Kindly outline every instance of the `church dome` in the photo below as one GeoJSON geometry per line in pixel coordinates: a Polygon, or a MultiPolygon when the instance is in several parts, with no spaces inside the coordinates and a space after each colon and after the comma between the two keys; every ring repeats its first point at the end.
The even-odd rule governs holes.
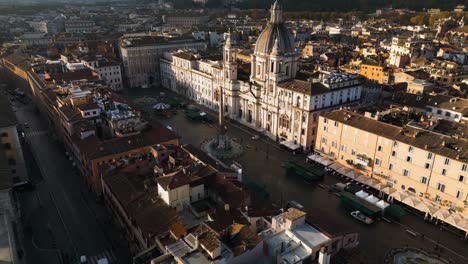
{"type": "Polygon", "coordinates": [[[287,53],[295,53],[295,45],[293,36],[283,23],[282,14],[282,7],[278,0],[272,5],[271,12],[271,17],[269,22],[266,28],[262,32],[259,36],[255,48],[255,53],[271,54],[273,49],[277,49],[277,52],[284,54],[287,53]]]}

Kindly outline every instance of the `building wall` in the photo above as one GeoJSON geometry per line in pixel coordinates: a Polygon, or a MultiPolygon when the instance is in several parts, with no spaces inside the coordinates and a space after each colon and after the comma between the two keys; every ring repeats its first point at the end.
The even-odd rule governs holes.
{"type": "Polygon", "coordinates": [[[338,121],[328,120],[320,115],[318,126],[317,140],[315,146],[316,151],[334,157],[339,164],[352,167],[346,160],[352,160],[355,164],[358,154],[366,154],[371,160],[364,170],[359,170],[360,173],[376,179],[399,190],[409,190],[420,196],[425,197],[437,202],[454,207],[463,207],[468,198],[468,164],[432,152],[428,149],[420,148],[346,125],[338,121]]]}
{"type": "Polygon", "coordinates": [[[14,126],[0,128],[0,142],[2,150],[0,151],[4,151],[9,162],[12,174],[14,178],[18,177],[18,180],[23,181],[29,180],[28,179],[22,148],[16,125],[14,126]]]}
{"type": "Polygon", "coordinates": [[[205,42],[185,42],[181,43],[172,43],[159,45],[143,46],[136,46],[126,47],[120,46],[120,51],[124,67],[124,72],[129,88],[142,87],[148,87],[151,85],[160,83],[160,59],[164,52],[182,49],[205,50],[207,46],[205,42]]]}
{"type": "Polygon", "coordinates": [[[385,75],[384,67],[382,66],[366,64],[362,64],[360,67],[360,74],[370,80],[376,81],[377,83],[382,84],[384,83],[385,75]]]}

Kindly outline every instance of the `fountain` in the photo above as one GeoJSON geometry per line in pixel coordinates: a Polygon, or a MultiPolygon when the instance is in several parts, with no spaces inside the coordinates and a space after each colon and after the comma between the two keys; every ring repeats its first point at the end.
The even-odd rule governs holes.
{"type": "Polygon", "coordinates": [[[235,158],[242,154],[243,150],[242,145],[229,138],[226,133],[226,127],[224,123],[224,98],[223,89],[221,86],[218,100],[219,104],[219,112],[218,122],[219,134],[215,137],[207,141],[202,144],[202,149],[211,154],[217,158],[222,160],[235,158]]]}

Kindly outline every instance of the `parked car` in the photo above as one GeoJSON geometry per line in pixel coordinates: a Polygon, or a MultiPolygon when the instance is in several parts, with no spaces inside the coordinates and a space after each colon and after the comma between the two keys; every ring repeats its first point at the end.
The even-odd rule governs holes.
{"type": "Polygon", "coordinates": [[[368,225],[373,223],[373,220],[365,215],[361,212],[358,210],[356,211],[351,212],[351,216],[358,220],[367,224],[369,224],[368,225]]]}

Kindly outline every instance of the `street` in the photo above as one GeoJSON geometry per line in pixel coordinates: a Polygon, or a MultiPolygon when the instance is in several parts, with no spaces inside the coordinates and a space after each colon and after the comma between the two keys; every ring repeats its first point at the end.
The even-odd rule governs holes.
{"type": "Polygon", "coordinates": [[[122,239],[120,239],[119,232],[111,223],[111,219],[102,205],[97,202],[97,198],[86,186],[84,179],[71,164],[59,142],[53,139],[45,121],[34,110],[34,106],[16,103],[16,116],[20,124],[28,123],[30,128],[24,128],[25,142],[24,146],[25,158],[31,181],[36,184],[36,189],[32,191],[25,191],[19,194],[24,232],[24,241],[27,263],[45,263],[49,264],[62,263],[77,263],[80,255],[87,255],[93,264],[98,258],[106,257],[113,263],[129,264],[130,260],[130,254],[122,239]]]}
{"type": "MultiPolygon", "coordinates": [[[[348,211],[340,206],[339,198],[334,194],[329,192],[327,188],[322,188],[340,181],[339,177],[329,175],[319,184],[308,184],[301,179],[287,177],[284,169],[280,164],[291,157],[290,153],[279,148],[276,143],[262,139],[258,140],[251,139],[255,132],[237,124],[228,121],[228,136],[242,140],[244,147],[244,152],[242,156],[235,160],[243,166],[243,181],[253,181],[259,186],[265,189],[274,203],[283,205],[290,200],[296,200],[305,206],[308,216],[315,225],[325,227],[333,226],[336,230],[358,231],[360,236],[360,247],[353,252],[353,263],[382,263],[387,252],[393,248],[402,248],[406,246],[420,248],[432,253],[437,253],[456,263],[468,263],[467,243],[457,235],[424,221],[422,217],[409,213],[399,223],[393,222],[380,221],[368,226],[357,221],[350,216],[348,211]],[[424,238],[412,235],[406,230],[424,234],[424,238]],[[436,245],[440,243],[441,251],[435,251],[436,245]],[[365,251],[361,249],[372,249],[365,251]]],[[[191,144],[198,147],[205,140],[217,134],[217,126],[189,121],[181,110],[177,115],[169,118],[161,118],[160,122],[173,128],[181,137],[182,144],[191,144]]],[[[135,99],[144,96],[158,96],[158,90],[147,89],[142,91],[128,92],[127,96],[135,99]]],[[[145,109],[149,113],[150,107],[145,109]]]]}

